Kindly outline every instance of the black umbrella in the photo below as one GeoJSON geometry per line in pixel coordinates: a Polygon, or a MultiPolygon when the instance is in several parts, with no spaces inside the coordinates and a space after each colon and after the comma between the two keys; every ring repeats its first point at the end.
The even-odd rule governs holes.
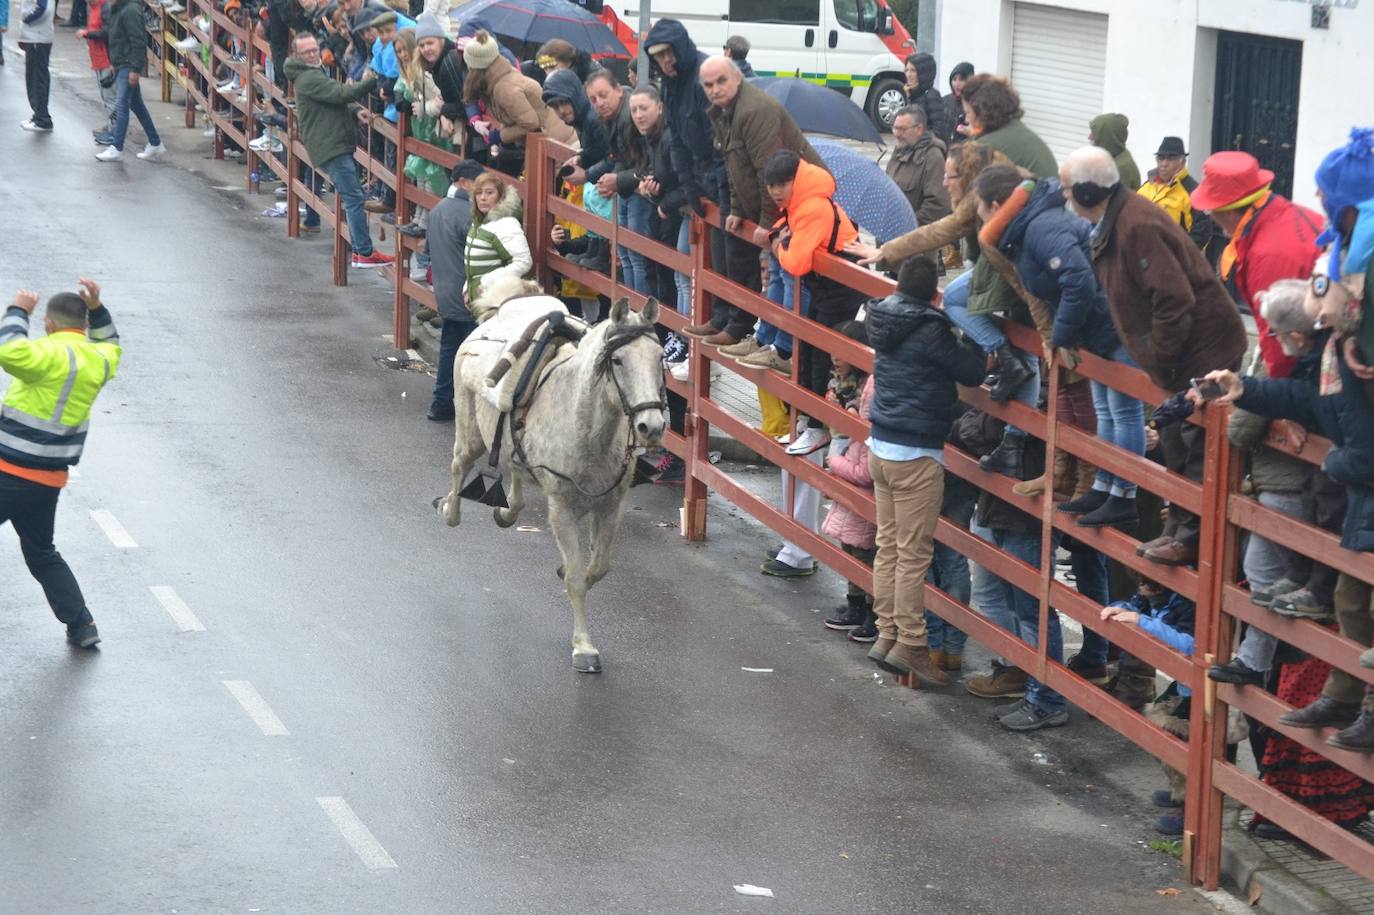
{"type": "Polygon", "coordinates": [[[796,78],[774,77],[757,77],[749,81],[780,101],[802,130],[875,143],[882,146],[881,135],[869,117],[847,97],[831,89],[796,78]]]}
{"type": "Polygon", "coordinates": [[[494,34],[538,46],[552,39],[562,39],[590,55],[611,55],[628,56],[627,48],[599,18],[567,0],[472,0],[451,12],[451,18],[462,24],[473,18],[481,18],[494,34]]]}

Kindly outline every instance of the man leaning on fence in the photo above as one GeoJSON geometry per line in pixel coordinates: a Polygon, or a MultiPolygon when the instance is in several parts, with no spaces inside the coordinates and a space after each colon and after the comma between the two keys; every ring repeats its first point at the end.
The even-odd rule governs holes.
{"type": "Polygon", "coordinates": [[[367,268],[390,264],[394,258],[374,250],[354,155],[357,144],[357,119],[363,111],[357,102],[376,88],[376,78],[372,76],[346,86],[331,78],[322,68],[318,42],[314,35],[305,34],[295,37],[294,54],[286,63],[286,75],[294,86],[299,133],[316,170],[327,173],[346,211],[353,268],[367,268]]]}

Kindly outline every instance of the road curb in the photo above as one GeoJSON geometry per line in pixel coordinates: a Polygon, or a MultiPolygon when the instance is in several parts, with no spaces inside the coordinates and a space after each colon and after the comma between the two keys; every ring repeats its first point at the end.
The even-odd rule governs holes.
{"type": "MultiPolygon", "coordinates": [[[[708,447],[710,451],[719,451],[723,460],[743,463],[760,464],[768,463],[745,445],[723,433],[711,430],[708,447]]],[[[429,365],[433,366],[437,364],[439,347],[439,331],[429,326],[426,322],[412,320],[411,337],[414,343],[414,348],[429,365]]]]}
{"type": "Polygon", "coordinates": [[[1224,829],[1220,863],[1222,880],[1244,900],[1249,900],[1254,893],[1259,893],[1252,909],[1270,915],[1352,915],[1352,908],[1311,886],[1289,872],[1258,845],[1239,821],[1240,811],[1234,811],[1224,829]]]}

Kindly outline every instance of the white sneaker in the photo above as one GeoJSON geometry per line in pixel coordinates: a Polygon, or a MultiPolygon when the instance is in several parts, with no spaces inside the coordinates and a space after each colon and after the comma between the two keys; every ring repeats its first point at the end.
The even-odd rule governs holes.
{"type": "Polygon", "coordinates": [[[137,154],[137,158],[142,160],[154,162],[160,161],[164,158],[167,151],[164,145],[147,144],[143,152],[137,154]]]}
{"type": "Polygon", "coordinates": [[[20,124],[21,128],[27,131],[34,132],[52,132],[53,128],[50,126],[45,127],[37,125],[31,118],[20,124]]]}
{"type": "Polygon", "coordinates": [[[786,449],[786,453],[790,455],[807,455],[827,446],[831,440],[829,434],[823,429],[808,426],[786,449]]]}
{"type": "Polygon", "coordinates": [[[193,35],[189,35],[174,44],[174,47],[182,51],[187,52],[196,50],[200,45],[199,39],[193,35]]]}
{"type": "Polygon", "coordinates": [[[169,13],[174,14],[185,11],[185,7],[179,2],[174,2],[165,6],[166,9],[169,13]]]}
{"type": "Polygon", "coordinates": [[[248,145],[251,150],[260,151],[269,148],[273,139],[269,131],[265,131],[262,135],[250,141],[248,145]]]}
{"type": "Polygon", "coordinates": [[[203,136],[209,138],[213,138],[217,135],[217,130],[214,126],[210,126],[203,132],[203,136]]]}
{"type": "Polygon", "coordinates": [[[96,159],[103,162],[118,162],[123,160],[123,152],[112,145],[94,156],[96,159]]]}
{"type": "Polygon", "coordinates": [[[222,95],[229,95],[238,92],[240,88],[239,79],[236,77],[229,81],[216,87],[216,91],[222,95]]]}
{"type": "MultiPolygon", "coordinates": [[[[683,360],[669,365],[669,373],[675,379],[685,383],[690,379],[689,368],[689,360],[683,360]]],[[[717,380],[723,375],[723,369],[715,361],[709,361],[710,371],[709,376],[711,380],[717,380]]]]}

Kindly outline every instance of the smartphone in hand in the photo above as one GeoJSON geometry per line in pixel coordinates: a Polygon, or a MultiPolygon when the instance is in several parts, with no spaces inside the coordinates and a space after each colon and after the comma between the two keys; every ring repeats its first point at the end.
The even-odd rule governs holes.
{"type": "Polygon", "coordinates": [[[1192,387],[1198,391],[1200,397],[1205,401],[1210,401],[1215,400],[1224,394],[1224,388],[1217,382],[1195,377],[1190,380],[1192,387]]]}

